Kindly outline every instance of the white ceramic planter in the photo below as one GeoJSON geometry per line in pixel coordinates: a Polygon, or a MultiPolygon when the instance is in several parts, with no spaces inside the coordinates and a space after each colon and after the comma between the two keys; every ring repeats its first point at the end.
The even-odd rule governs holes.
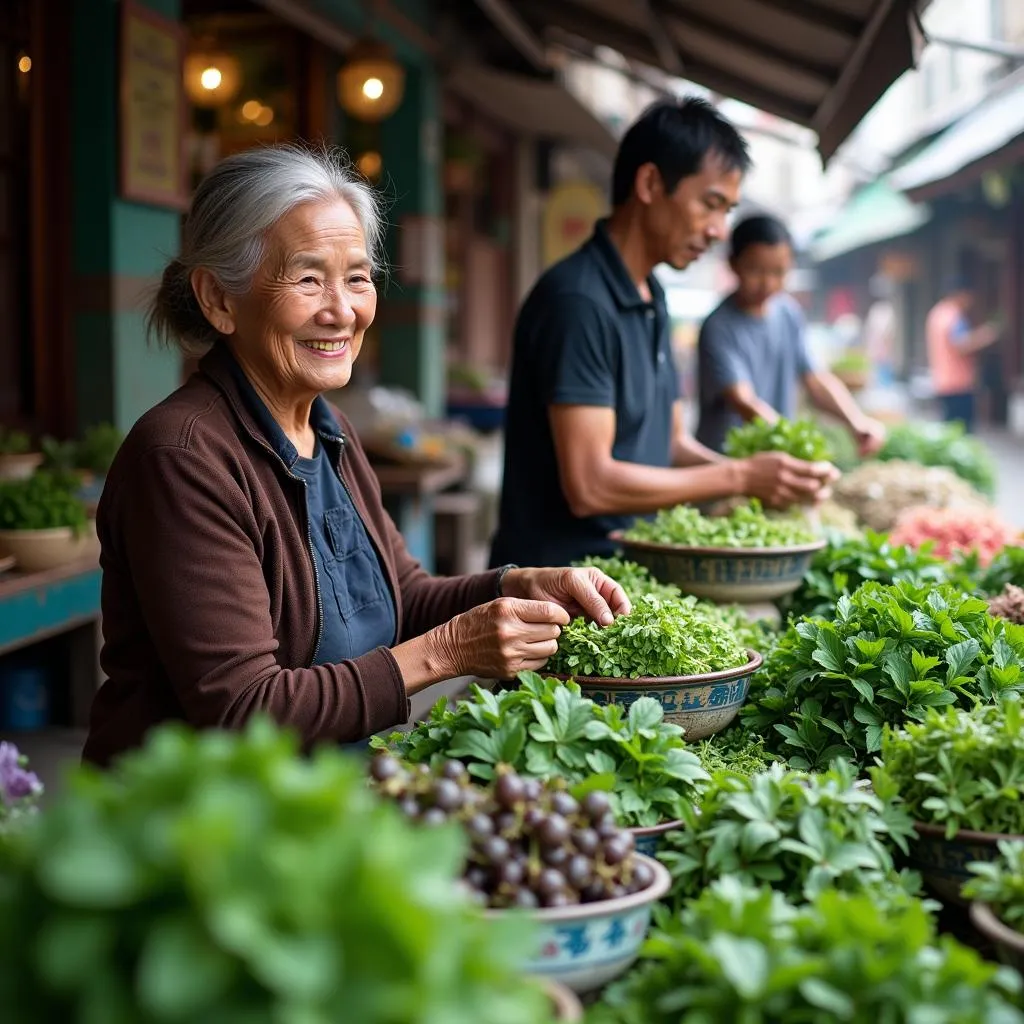
{"type": "Polygon", "coordinates": [[[90,520],[87,527],[76,537],[70,527],[36,530],[0,530],[0,554],[13,556],[20,572],[37,572],[57,568],[70,563],[89,560],[98,561],[99,545],[94,521],[90,520]]]}

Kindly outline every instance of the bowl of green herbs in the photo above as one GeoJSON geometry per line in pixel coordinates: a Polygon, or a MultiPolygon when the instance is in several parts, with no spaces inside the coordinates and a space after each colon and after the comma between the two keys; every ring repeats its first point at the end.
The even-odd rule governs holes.
{"type": "Polygon", "coordinates": [[[561,630],[556,654],[549,660],[545,673],[557,679],[574,679],[584,695],[599,705],[618,704],[628,708],[642,697],[652,697],[661,705],[666,721],[682,727],[687,742],[699,741],[729,726],[746,699],[751,675],[761,666],[762,658],[755,650],[744,648],[730,628],[688,604],[647,595],[635,599],[631,614],[617,618],[613,624],[602,628],[579,617],[561,630]]]}
{"type": "Polygon", "coordinates": [[[615,532],[610,536],[623,550],[626,557],[646,568],[659,581],[676,585],[682,592],[715,602],[744,604],[773,601],[798,589],[815,553],[823,549],[827,542],[810,528],[805,517],[794,514],[767,514],[755,498],[720,516],[704,515],[695,507],[683,505],[661,511],[651,519],[639,519],[628,530],[615,532]]]}

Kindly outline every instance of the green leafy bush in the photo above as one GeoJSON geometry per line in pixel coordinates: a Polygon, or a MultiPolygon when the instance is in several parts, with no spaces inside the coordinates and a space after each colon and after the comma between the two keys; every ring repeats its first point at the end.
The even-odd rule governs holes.
{"type": "Polygon", "coordinates": [[[1012,1003],[1021,988],[1017,973],[985,962],[978,953],[947,936],[936,938],[934,923],[922,902],[904,895],[880,903],[871,895],[824,891],[808,904],[796,907],[770,888],[750,888],[732,876],[713,884],[678,916],[652,932],[644,948],[645,960],[623,980],[612,985],[587,1020],[593,1024],[829,1024],[1022,1024],[1024,1016],[1012,1003]]]}
{"type": "Polygon", "coordinates": [[[939,466],[949,468],[978,491],[990,498],[994,496],[996,483],[996,468],[994,460],[982,441],[967,435],[961,423],[912,422],[890,427],[886,441],[877,458],[883,461],[904,460],[928,466],[939,466]]]}
{"type": "Polygon", "coordinates": [[[466,854],[460,828],[417,829],[369,791],[360,764],[334,748],[303,759],[293,738],[258,720],[242,734],[216,731],[195,735],[178,726],[163,728],[111,773],[77,769],[65,796],[0,847],[0,1003],[10,1024],[49,1021],[114,1024],[179,1022],[421,1024],[540,1024],[551,1019],[546,998],[513,970],[530,953],[531,931],[522,921],[484,920],[455,886],[466,854]]]}
{"type": "Polygon", "coordinates": [[[881,741],[880,766],[871,770],[876,786],[896,791],[915,820],[945,827],[948,839],[961,830],[1024,835],[1024,739],[1020,701],[1016,693],[1009,693],[1001,702],[965,710],[951,707],[940,712],[932,709],[920,723],[909,722],[901,729],[886,729],[881,741]]]}
{"type": "Polygon", "coordinates": [[[581,567],[595,567],[620,584],[632,602],[643,596],[651,596],[664,600],[678,600],[682,598],[682,592],[676,585],[658,582],[647,569],[637,563],[617,557],[598,557],[594,556],[572,564],[581,567]]]}
{"type": "Polygon", "coordinates": [[[76,495],[70,481],[62,474],[40,471],[23,480],[0,480],[0,530],[33,530],[69,527],[79,534],[86,526],[88,521],[86,505],[76,495]]]}
{"type": "Polygon", "coordinates": [[[989,616],[986,601],[968,596],[951,584],[916,587],[903,581],[892,586],[869,582],[837,602],[835,621],[814,617],[791,624],[753,679],[748,704],[740,711],[745,727],[765,736],[767,748],[784,756],[794,768],[822,769],[838,756],[862,766],[880,748],[884,727],[924,719],[929,708],[957,704],[968,708],[978,701],[991,702],[1004,692],[1023,686],[1024,628],[989,616]]]}
{"type": "Polygon", "coordinates": [[[709,621],[706,617],[677,602],[642,596],[633,603],[632,611],[604,627],[580,616],[561,630],[556,654],[550,658],[546,666],[549,671],[572,676],[593,676],[619,678],[686,676],[715,672],[747,664],[749,657],[728,627],[709,621]]]}
{"type": "Polygon", "coordinates": [[[965,559],[965,571],[969,572],[979,591],[984,594],[992,596],[1002,593],[1008,583],[1024,588],[1024,546],[1006,546],[998,553],[987,567],[980,566],[975,559],[965,559]]]}
{"type": "Polygon", "coordinates": [[[912,821],[897,805],[855,784],[855,773],[847,763],[838,760],[828,772],[817,774],[788,770],[779,763],[749,777],[726,771],[715,773],[696,804],[684,812],[685,827],[666,836],[668,847],[659,855],[674,876],[673,894],[677,901],[697,897],[711,882],[730,874],[750,884],[768,883],[791,898],[811,900],[827,889],[883,891],[893,886],[917,889],[917,879],[900,879],[894,869],[891,848],[908,851],[907,839],[913,834],[912,821]]]}
{"type": "Polygon", "coordinates": [[[124,439],[122,431],[113,425],[106,422],[89,427],[76,447],[76,465],[78,469],[88,470],[101,476],[107,473],[124,439]]]}
{"type": "Polygon", "coordinates": [[[8,429],[0,426],[0,455],[20,455],[29,453],[32,449],[31,437],[26,433],[21,431],[8,429]]]}
{"type": "Polygon", "coordinates": [[[572,787],[582,783],[608,790],[617,819],[628,827],[647,827],[681,817],[682,811],[695,797],[695,788],[709,778],[695,754],[683,743],[681,727],[665,721],[663,710],[654,698],[640,697],[625,714],[621,705],[598,705],[582,695],[577,685],[522,672],[519,689],[493,693],[474,684],[471,698],[451,704],[444,698],[435,705],[428,718],[406,733],[396,732],[386,740],[372,739],[373,747],[390,750],[404,760],[438,767],[450,757],[463,761],[476,779],[493,780],[498,764],[508,764],[519,774],[536,778],[563,777],[572,787]]]}
{"type": "Polygon", "coordinates": [[[706,771],[710,774],[723,770],[744,776],[749,776],[763,771],[773,764],[782,763],[780,757],[766,750],[763,738],[749,732],[738,725],[734,725],[701,741],[696,748],[697,755],[706,771]]]}
{"type": "Polygon", "coordinates": [[[627,539],[652,543],[693,547],[732,548],[761,548],[784,547],[814,542],[816,536],[803,517],[795,514],[766,516],[758,499],[751,499],[746,503],[737,506],[726,516],[705,516],[692,506],[681,505],[659,511],[653,519],[638,519],[625,535],[627,539]]]}
{"type": "Polygon", "coordinates": [[[853,593],[864,583],[870,581],[889,584],[905,580],[919,585],[949,581],[951,569],[946,563],[923,550],[890,544],[887,535],[870,531],[862,537],[854,539],[835,539],[824,549],[816,553],[800,587],[785,605],[786,613],[794,619],[806,616],[833,617],[837,600],[843,595],[853,593]]]}
{"type": "Polygon", "coordinates": [[[750,422],[730,429],[725,440],[725,453],[734,458],[745,458],[762,452],[778,451],[806,461],[830,461],[832,457],[831,445],[817,423],[811,419],[803,418],[791,420],[781,416],[773,425],[761,418],[757,418],[750,422]]]}
{"type": "Polygon", "coordinates": [[[993,861],[968,864],[968,870],[975,876],[964,885],[962,892],[967,899],[981,901],[990,905],[994,912],[1003,923],[1019,932],[1024,932],[1024,842],[1003,840],[997,843],[998,855],[993,861]]]}

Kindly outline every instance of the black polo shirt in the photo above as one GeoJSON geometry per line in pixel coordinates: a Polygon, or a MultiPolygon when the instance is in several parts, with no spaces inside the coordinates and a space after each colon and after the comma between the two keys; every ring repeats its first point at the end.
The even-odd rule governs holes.
{"type": "Polygon", "coordinates": [[[578,250],[546,271],[527,297],[516,323],[505,437],[505,459],[499,525],[492,550],[491,564],[562,565],[586,556],[612,553],[608,532],[631,524],[635,516],[574,517],[561,488],[548,411],[550,405],[563,404],[609,407],[617,414],[614,459],[659,467],[671,466],[673,405],[679,393],[671,349],[668,314],[663,290],[653,276],[647,281],[654,301],[643,301],[603,223],[598,222],[593,236],[578,250]]]}

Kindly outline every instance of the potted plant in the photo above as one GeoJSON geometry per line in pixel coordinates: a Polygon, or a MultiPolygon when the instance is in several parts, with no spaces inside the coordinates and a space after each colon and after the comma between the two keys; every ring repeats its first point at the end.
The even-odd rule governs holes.
{"type": "Polygon", "coordinates": [[[579,617],[561,630],[556,653],[546,666],[555,678],[576,680],[585,695],[600,704],[618,703],[627,708],[642,695],[655,698],[660,704],[668,721],[681,727],[688,742],[700,740],[730,725],[746,698],[751,674],[762,664],[761,654],[742,647],[730,628],[701,614],[694,606],[647,596],[635,599],[631,612],[604,628],[579,617]]]}
{"type": "Polygon", "coordinates": [[[86,506],[74,492],[74,481],[62,475],[41,470],[25,480],[0,481],[0,551],[15,557],[20,569],[27,572],[43,571],[74,562],[98,558],[99,550],[94,521],[88,518],[86,506]]]}
{"type": "Polygon", "coordinates": [[[241,732],[193,732],[176,723],[156,731],[144,746],[104,773],[82,766],[71,771],[66,791],[31,824],[0,841],[0,1001],[8,1020],[41,1021],[306,1021],[370,1024],[449,1022],[453,1024],[548,1024],[551,1001],[540,985],[530,984],[517,966],[533,947],[535,929],[522,919],[488,920],[457,887],[467,845],[459,828],[415,828],[389,803],[372,794],[360,762],[336,748],[321,748],[313,757],[301,757],[297,739],[260,718],[241,732]]]}
{"type": "MultiPolygon", "coordinates": [[[[999,704],[984,704],[969,710],[950,707],[942,711],[930,709],[921,723],[908,722],[901,730],[887,729],[881,744],[880,765],[871,772],[875,788],[900,799],[915,821],[916,841],[911,845],[909,863],[921,873],[929,887],[945,901],[964,905],[963,885],[969,878],[968,864],[995,861],[1000,843],[1024,839],[1024,802],[1020,798],[1024,752],[1020,702],[1016,693],[1010,693],[999,704]]],[[[1019,664],[1009,662],[1000,670],[1019,676],[1019,664]]]]}
{"type": "Polygon", "coordinates": [[[86,478],[86,482],[105,477],[124,438],[122,431],[110,423],[99,423],[87,429],[76,447],[76,467],[86,478]]]}
{"type": "Polygon", "coordinates": [[[751,603],[773,601],[795,590],[800,584],[814,554],[826,546],[801,514],[766,515],[755,498],[735,506],[726,516],[707,516],[688,504],[660,511],[653,519],[638,519],[629,530],[613,532],[612,539],[624,550],[625,556],[647,568],[658,581],[675,584],[685,593],[717,602],[751,603]]]}
{"type": "Polygon", "coordinates": [[[649,925],[652,905],[668,890],[668,871],[657,861],[634,851],[632,835],[616,823],[609,797],[596,789],[576,800],[561,779],[544,781],[520,776],[499,764],[493,782],[483,787],[471,784],[465,764],[451,759],[432,771],[422,766],[409,770],[388,753],[379,753],[371,763],[371,776],[378,792],[396,801],[406,816],[428,827],[457,821],[469,839],[463,882],[493,920],[524,911],[538,928],[532,954],[523,962],[526,972],[562,983],[577,993],[593,992],[624,972],[635,961],[649,925]]]}
{"type": "Polygon", "coordinates": [[[592,789],[607,792],[616,820],[631,830],[638,851],[653,854],[665,833],[679,826],[684,806],[696,797],[697,787],[709,778],[695,754],[684,745],[681,727],[666,721],[663,710],[654,698],[639,698],[626,713],[620,705],[599,705],[583,695],[577,684],[521,672],[518,688],[493,692],[474,684],[469,698],[452,703],[442,697],[427,718],[410,730],[371,740],[371,744],[410,763],[440,768],[448,759],[462,759],[473,779],[492,781],[502,763],[524,776],[536,779],[562,778],[579,795],[592,789]]]}
{"type": "Polygon", "coordinates": [[[609,988],[587,1017],[589,1024],[678,1024],[682,1022],[744,1022],[750,1024],[841,1021],[910,1024],[921,1021],[1021,1024],[1024,1016],[1015,1004],[1021,979],[948,936],[938,936],[935,921],[921,901],[896,891],[884,900],[870,893],[845,893],[827,889],[808,902],[791,902],[767,886],[754,887],[731,875],[713,883],[677,915],[661,917],[647,946],[653,954],[628,976],[609,988]]]}
{"type": "Polygon", "coordinates": [[[18,480],[28,478],[43,463],[43,454],[33,450],[30,436],[25,432],[0,428],[0,480],[18,480]]]}
{"type": "Polygon", "coordinates": [[[999,841],[997,845],[997,854],[993,860],[968,864],[972,876],[963,887],[963,896],[970,901],[970,918],[982,936],[994,944],[1001,960],[1019,972],[1024,971],[1024,841],[999,841]]]}
{"type": "Polygon", "coordinates": [[[830,371],[850,390],[855,392],[864,389],[870,381],[872,366],[867,353],[861,349],[851,347],[831,363],[830,371]]]}

